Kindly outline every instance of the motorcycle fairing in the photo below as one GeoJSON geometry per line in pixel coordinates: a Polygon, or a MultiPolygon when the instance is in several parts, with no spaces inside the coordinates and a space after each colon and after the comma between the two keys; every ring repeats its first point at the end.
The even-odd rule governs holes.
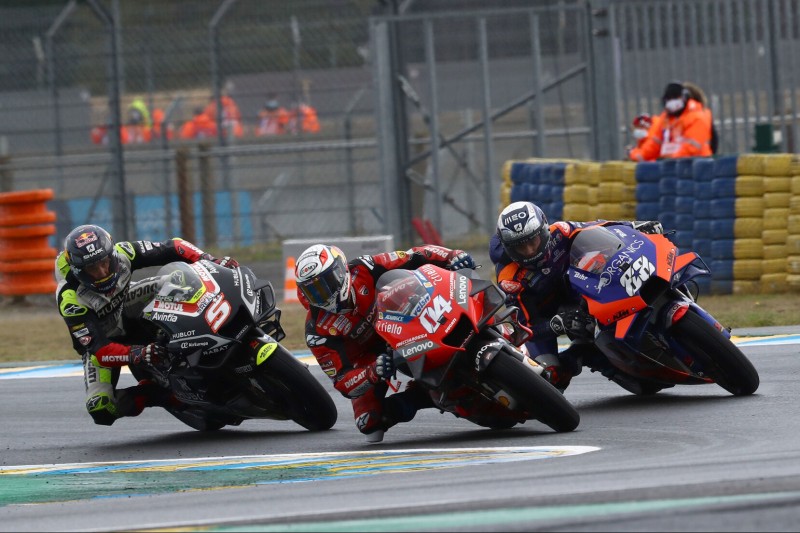
{"type": "Polygon", "coordinates": [[[572,287],[578,291],[586,302],[590,313],[599,321],[595,342],[614,366],[629,374],[668,384],[708,384],[710,380],[697,374],[701,369],[689,352],[667,332],[673,317],[670,313],[675,305],[698,307],[688,298],[669,306],[665,300],[654,309],[652,305],[664,291],[677,285],[675,278],[680,276],[682,284],[694,277],[707,273],[704,262],[694,252],[676,256],[677,248],[663,235],[641,235],[619,225],[609,228],[593,228],[597,233],[584,232],[574,241],[569,276],[572,287]],[[592,259],[593,272],[576,268],[582,258],[596,251],[591,246],[603,252],[606,262],[602,268],[597,268],[598,260],[592,259]],[[657,283],[651,277],[663,280],[657,283]]]}

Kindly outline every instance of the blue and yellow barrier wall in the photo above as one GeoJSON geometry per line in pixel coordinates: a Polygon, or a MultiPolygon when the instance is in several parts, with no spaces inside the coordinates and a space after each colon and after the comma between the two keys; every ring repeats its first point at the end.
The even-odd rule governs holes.
{"type": "Polygon", "coordinates": [[[558,220],[586,221],[599,219],[612,220],[660,220],[680,250],[697,252],[711,269],[712,276],[700,279],[701,289],[714,294],[739,294],[800,292],[800,154],[742,154],[715,158],[692,158],[639,163],[623,161],[596,162],[577,160],[532,159],[507,161],[502,168],[501,202],[503,206],[514,201],[532,200],[544,210],[551,222],[558,220]]]}

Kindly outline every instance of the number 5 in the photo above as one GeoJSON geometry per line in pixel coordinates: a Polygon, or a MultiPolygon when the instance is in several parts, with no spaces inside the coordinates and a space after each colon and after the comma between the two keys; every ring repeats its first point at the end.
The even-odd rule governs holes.
{"type": "Polygon", "coordinates": [[[229,302],[227,302],[223,297],[209,306],[205,314],[205,318],[213,333],[217,333],[219,329],[224,323],[230,315],[232,308],[229,302]]]}

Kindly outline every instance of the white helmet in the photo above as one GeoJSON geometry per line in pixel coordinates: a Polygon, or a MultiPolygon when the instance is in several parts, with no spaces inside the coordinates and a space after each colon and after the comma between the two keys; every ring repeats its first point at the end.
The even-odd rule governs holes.
{"type": "Polygon", "coordinates": [[[351,277],[345,255],[338,247],[318,244],[310,247],[301,253],[296,263],[295,276],[297,285],[299,289],[307,299],[310,305],[334,313],[339,313],[346,309],[351,301],[351,277]]]}

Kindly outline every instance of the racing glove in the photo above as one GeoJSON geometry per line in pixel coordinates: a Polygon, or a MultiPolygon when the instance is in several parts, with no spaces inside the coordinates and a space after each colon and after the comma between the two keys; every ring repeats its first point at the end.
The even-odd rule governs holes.
{"type": "Polygon", "coordinates": [[[476,266],[474,261],[470,254],[464,251],[458,250],[453,250],[447,264],[447,268],[453,271],[463,269],[465,268],[474,269],[476,266]]]}
{"type": "Polygon", "coordinates": [[[394,364],[393,353],[389,352],[390,353],[382,353],[378,355],[374,364],[370,367],[369,378],[370,382],[376,383],[394,376],[396,372],[396,368],[394,364]]]}
{"type": "Polygon", "coordinates": [[[560,313],[555,315],[550,321],[550,327],[556,335],[567,335],[571,338],[589,338],[593,337],[596,323],[594,317],[580,310],[573,310],[560,313]]]}
{"type": "Polygon", "coordinates": [[[652,234],[663,234],[663,225],[658,221],[633,221],[633,228],[643,233],[652,234]]]}
{"type": "Polygon", "coordinates": [[[201,255],[200,259],[204,259],[212,262],[221,266],[233,269],[234,268],[238,268],[239,264],[236,260],[229,256],[225,256],[222,258],[217,258],[207,252],[201,255]]]}
{"type": "Polygon", "coordinates": [[[151,343],[147,345],[137,345],[131,346],[130,353],[130,364],[148,364],[156,368],[161,368],[169,365],[170,363],[166,347],[155,343],[151,343]]]}

